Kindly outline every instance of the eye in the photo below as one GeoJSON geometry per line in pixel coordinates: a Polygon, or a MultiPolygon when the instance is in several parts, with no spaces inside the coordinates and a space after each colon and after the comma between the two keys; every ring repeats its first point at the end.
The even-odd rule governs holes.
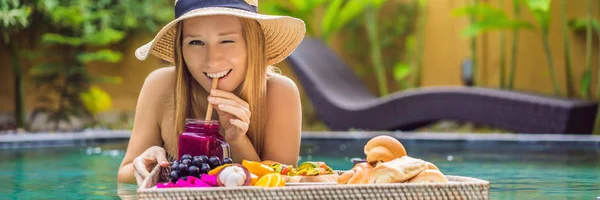
{"type": "Polygon", "coordinates": [[[189,44],[192,45],[204,45],[206,44],[202,41],[198,40],[192,40],[194,41],[190,41],[189,44]]]}
{"type": "Polygon", "coordinates": [[[225,40],[220,43],[234,43],[234,41],[232,40],[225,40]]]}

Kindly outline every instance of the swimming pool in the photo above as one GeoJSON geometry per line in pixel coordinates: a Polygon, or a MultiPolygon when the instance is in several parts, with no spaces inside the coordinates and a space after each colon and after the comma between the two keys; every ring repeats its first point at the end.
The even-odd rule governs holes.
{"type": "MultiPolygon", "coordinates": [[[[491,181],[491,199],[596,199],[600,194],[600,146],[588,143],[534,142],[468,141],[418,140],[401,140],[410,156],[424,159],[434,163],[446,174],[474,177],[491,181]]],[[[114,199],[135,197],[135,185],[116,183],[117,170],[126,148],[127,142],[112,143],[85,147],[64,147],[0,150],[0,198],[15,199],[114,199]]],[[[367,140],[363,139],[304,139],[301,151],[301,160],[325,161],[335,169],[351,169],[351,158],[363,156],[362,149],[367,140]]]]}

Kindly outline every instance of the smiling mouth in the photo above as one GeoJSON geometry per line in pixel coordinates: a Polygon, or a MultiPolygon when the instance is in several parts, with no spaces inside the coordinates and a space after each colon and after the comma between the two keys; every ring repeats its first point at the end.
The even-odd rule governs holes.
{"type": "Polygon", "coordinates": [[[228,75],[232,70],[233,69],[230,69],[228,70],[216,73],[211,73],[203,72],[207,77],[211,79],[216,78],[222,78],[228,75]]]}

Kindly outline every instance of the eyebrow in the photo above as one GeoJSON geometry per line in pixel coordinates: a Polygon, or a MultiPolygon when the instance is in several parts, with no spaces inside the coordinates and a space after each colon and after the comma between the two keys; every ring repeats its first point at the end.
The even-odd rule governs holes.
{"type": "MultiPolygon", "coordinates": [[[[219,36],[221,36],[236,35],[240,33],[236,32],[230,31],[232,32],[227,32],[219,33],[219,36]]],[[[201,37],[203,36],[199,34],[195,35],[197,34],[188,34],[184,35],[184,38],[188,38],[193,37],[191,38],[197,37],[201,37]]]]}

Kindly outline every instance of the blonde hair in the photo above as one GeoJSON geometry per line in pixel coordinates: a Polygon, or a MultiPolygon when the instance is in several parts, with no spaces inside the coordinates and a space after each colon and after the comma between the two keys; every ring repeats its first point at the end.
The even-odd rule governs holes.
{"type": "MultiPolygon", "coordinates": [[[[247,72],[245,78],[237,95],[242,99],[248,102],[251,114],[249,128],[247,134],[257,153],[261,158],[261,153],[263,146],[264,131],[267,118],[266,95],[267,81],[273,72],[274,68],[266,65],[267,59],[265,53],[265,41],[264,34],[260,25],[257,21],[250,19],[240,18],[243,35],[245,39],[247,48],[247,72]]],[[[181,50],[182,44],[182,38],[183,22],[178,22],[174,49],[174,62],[176,69],[176,84],[174,94],[174,102],[175,106],[174,119],[174,141],[178,141],[178,137],[184,130],[186,118],[204,118],[206,109],[208,92],[193,78],[184,62],[181,50]]],[[[175,153],[170,157],[176,157],[178,150],[177,145],[168,150],[168,152],[175,153]]]]}

